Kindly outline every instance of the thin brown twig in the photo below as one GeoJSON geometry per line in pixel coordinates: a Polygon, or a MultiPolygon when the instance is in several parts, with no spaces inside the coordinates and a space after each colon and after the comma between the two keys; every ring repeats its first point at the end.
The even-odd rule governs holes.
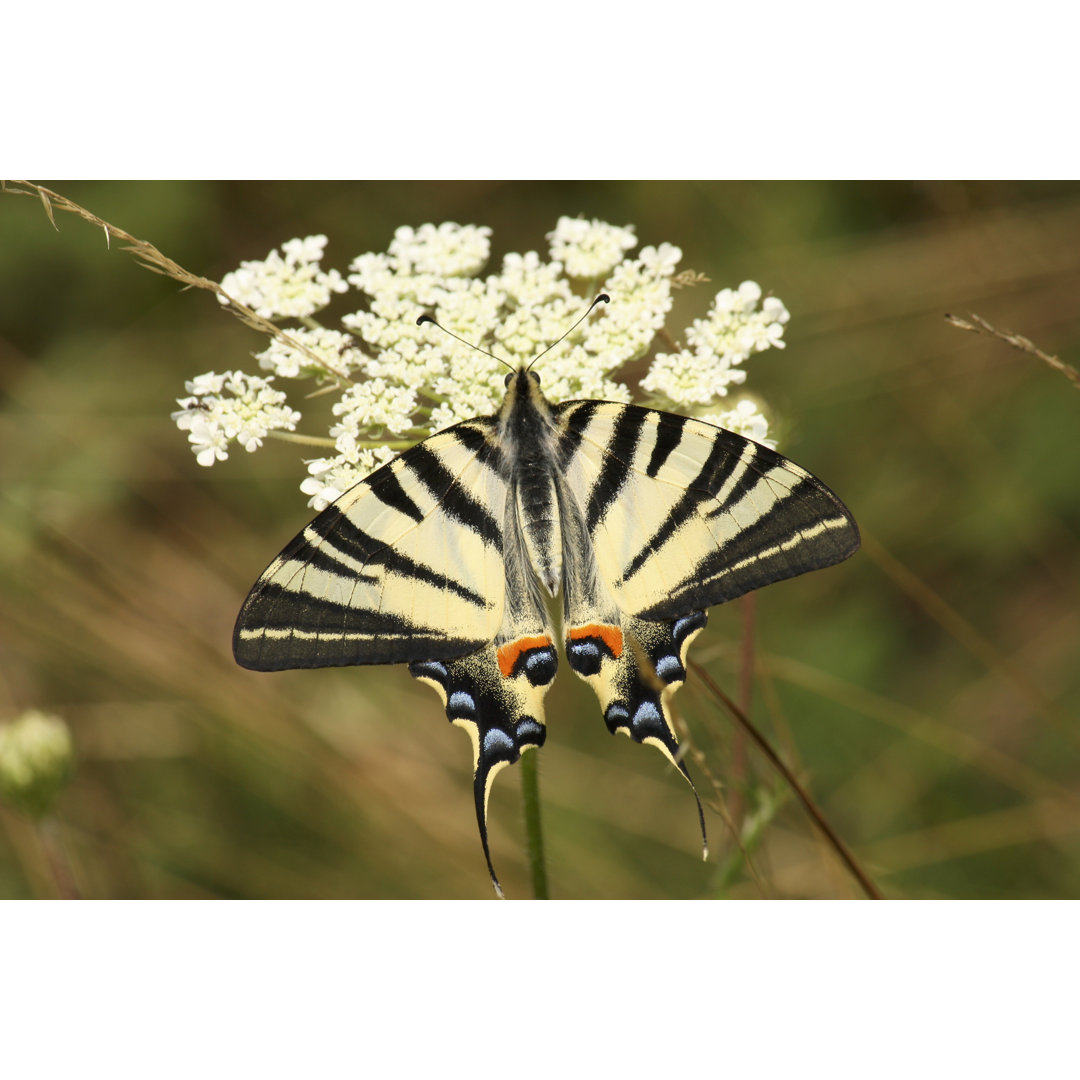
{"type": "Polygon", "coordinates": [[[971,322],[949,314],[945,314],[946,321],[959,329],[975,333],[986,332],[1015,348],[1038,358],[1052,368],[1066,376],[1076,388],[1080,390],[1080,371],[1057,357],[1049,354],[1038,348],[1030,339],[1011,331],[998,329],[977,314],[969,313],[971,322]]]}
{"type": "Polygon", "coordinates": [[[804,808],[869,898],[880,900],[885,898],[848,847],[831,826],[809,794],[789,769],[765,737],[738,706],[716,683],[700,665],[691,662],[691,667],[709,691],[723,704],[783,778],[802,803],[804,808]]]}
{"type": "MultiPolygon", "coordinates": [[[[743,712],[749,717],[751,705],[755,665],[754,650],[755,599],[752,592],[740,598],[741,635],[738,703],[743,712]]],[[[746,735],[740,727],[735,729],[732,748],[730,813],[736,825],[741,828],[746,809],[745,791],[748,780],[748,765],[746,735]]]]}
{"type": "Polygon", "coordinates": [[[57,229],[53,208],[73,213],[104,229],[107,245],[114,236],[126,242],[124,249],[134,255],[139,265],[152,272],[172,278],[188,288],[199,288],[213,293],[224,301],[223,305],[249,328],[268,334],[283,344],[300,352],[318,368],[345,382],[351,383],[352,379],[345,370],[336,368],[277,326],[228,294],[218,283],[190,272],[150,244],[103,220],[73,201],[51,190],[27,181],[3,181],[2,189],[9,194],[38,196],[50,222],[57,229]]]}

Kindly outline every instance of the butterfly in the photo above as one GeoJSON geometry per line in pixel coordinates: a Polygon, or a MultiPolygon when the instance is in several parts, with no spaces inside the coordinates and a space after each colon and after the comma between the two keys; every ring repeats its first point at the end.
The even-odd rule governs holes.
{"type": "MultiPolygon", "coordinates": [[[[694,787],[679,749],[668,702],[686,677],[687,649],[706,624],[706,609],[765,585],[844,560],[860,546],[852,514],[829,488],[801,467],[761,444],[699,420],[633,405],[595,400],[548,401],[531,364],[510,370],[498,412],[455,424],[420,442],[362,480],[312,520],[263,572],[243,604],[234,629],[233,652],[241,667],[262,671],[342,665],[407,663],[412,675],[437,691],[451,723],[468,731],[473,746],[475,807],[485,861],[497,894],[502,895],[487,839],[487,804],[495,774],[546,740],[543,700],[557,672],[559,638],[568,667],[594,689],[608,730],[658,748],[694,787]],[[546,600],[561,595],[562,617],[559,633],[551,624],[546,600]]],[[[704,814],[696,803],[704,841],[704,814]]]]}

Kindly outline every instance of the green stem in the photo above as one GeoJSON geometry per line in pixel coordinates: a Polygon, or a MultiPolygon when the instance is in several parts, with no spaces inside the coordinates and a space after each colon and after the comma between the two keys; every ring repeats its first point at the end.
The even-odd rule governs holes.
{"type": "Polygon", "coordinates": [[[283,431],[271,430],[266,433],[269,438],[321,448],[331,448],[336,446],[335,440],[328,437],[312,436],[283,431]]]}
{"type": "Polygon", "coordinates": [[[542,830],[537,761],[538,757],[534,749],[524,753],[521,759],[521,775],[528,857],[533,885],[533,894],[535,899],[549,899],[548,884],[542,830]]]}

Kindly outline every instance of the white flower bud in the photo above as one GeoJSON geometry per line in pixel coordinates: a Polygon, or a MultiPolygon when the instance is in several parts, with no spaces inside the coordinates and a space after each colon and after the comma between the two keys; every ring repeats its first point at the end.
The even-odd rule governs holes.
{"type": "Polygon", "coordinates": [[[13,722],[0,728],[0,797],[18,809],[36,818],[44,816],[51,808],[57,796],[70,777],[74,764],[74,749],[68,726],[58,717],[35,710],[29,710],[13,722]]]}

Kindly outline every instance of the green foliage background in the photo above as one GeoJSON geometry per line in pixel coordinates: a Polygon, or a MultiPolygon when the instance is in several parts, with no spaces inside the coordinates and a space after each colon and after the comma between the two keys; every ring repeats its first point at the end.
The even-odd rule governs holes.
{"type": "MultiPolygon", "coordinates": [[[[397,225],[452,220],[493,226],[493,254],[540,249],[560,213],[634,224],[642,244],[672,241],[713,284],[679,293],[667,327],[676,334],[707,307],[715,290],[752,277],[791,309],[786,350],[751,359],[749,385],[771,405],[781,450],[826,480],[851,506],[868,539],[864,551],[843,566],[763,590],[755,599],[753,713],[889,897],[1074,897],[1080,894],[1080,810],[1077,715],[1080,710],[1080,392],[1058,372],[988,336],[962,333],[942,317],[973,311],[1075,364],[1080,338],[1080,185],[1019,183],[45,183],[210,279],[296,235],[329,234],[328,264],[343,270],[356,253],[385,249],[397,225]]],[[[0,721],[32,706],[64,715],[74,732],[80,766],[59,804],[60,827],[82,894],[94,897],[490,897],[473,815],[467,739],[447,724],[435,696],[397,667],[257,675],[235,667],[228,646],[237,607],[262,567],[307,520],[297,448],[280,442],[201,470],[167,415],[194,373],[246,366],[263,341],[220,310],[214,299],[147,272],[85,222],[59,213],[55,232],[34,199],[0,195],[0,721]]],[[[752,815],[745,836],[752,874],[716,812],[708,813],[714,857],[700,862],[693,800],[660,755],[608,736],[588,688],[564,673],[548,697],[549,737],[540,760],[551,886],[555,897],[853,896],[860,894],[784,787],[751,747],[745,766],[729,719],[692,683],[675,699],[703,758],[693,767],[710,802],[738,794],[752,815]]],[[[29,822],[0,807],[0,897],[53,896],[52,876],[29,822]]],[[[493,855],[509,896],[528,896],[517,769],[498,777],[491,805],[493,855]]],[[[739,687],[745,606],[717,608],[692,654],[735,697],[739,687]]]]}

